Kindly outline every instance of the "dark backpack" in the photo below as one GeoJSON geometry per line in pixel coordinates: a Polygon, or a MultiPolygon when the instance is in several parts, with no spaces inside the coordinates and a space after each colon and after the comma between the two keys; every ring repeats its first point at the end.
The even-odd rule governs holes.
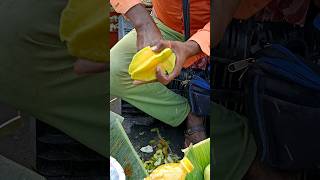
{"type": "Polygon", "coordinates": [[[310,169],[319,167],[320,163],[320,145],[319,141],[320,135],[320,66],[306,61],[302,58],[294,54],[288,49],[283,46],[276,44],[272,45],[268,45],[255,54],[255,58],[248,60],[248,68],[243,78],[244,84],[245,103],[249,120],[258,145],[258,154],[262,161],[273,167],[284,169],[310,169]]]}

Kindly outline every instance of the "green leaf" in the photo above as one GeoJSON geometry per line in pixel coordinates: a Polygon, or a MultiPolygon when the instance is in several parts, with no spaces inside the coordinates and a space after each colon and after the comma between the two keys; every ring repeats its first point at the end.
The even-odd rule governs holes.
{"type": "Polygon", "coordinates": [[[202,141],[194,145],[192,145],[188,148],[182,151],[184,152],[186,157],[191,161],[194,167],[193,171],[187,175],[186,180],[192,180],[196,179],[199,180],[203,180],[204,178],[204,170],[210,162],[210,138],[207,139],[202,141]]]}

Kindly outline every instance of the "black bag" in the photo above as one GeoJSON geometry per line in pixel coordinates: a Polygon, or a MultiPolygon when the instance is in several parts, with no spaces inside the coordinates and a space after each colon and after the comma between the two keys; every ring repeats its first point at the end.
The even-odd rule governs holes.
{"type": "Polygon", "coordinates": [[[256,57],[247,63],[250,64],[244,77],[245,88],[245,101],[248,117],[255,136],[258,148],[258,154],[262,161],[273,167],[289,170],[298,169],[306,169],[319,168],[320,162],[320,68],[318,65],[309,63],[299,57],[283,46],[274,44],[275,45],[269,45],[256,53],[256,57]]]}
{"type": "Polygon", "coordinates": [[[210,95],[211,91],[209,82],[206,80],[200,77],[195,75],[189,83],[189,91],[188,89],[189,95],[189,100],[191,108],[191,112],[199,116],[207,116],[209,115],[210,107],[210,95]]]}

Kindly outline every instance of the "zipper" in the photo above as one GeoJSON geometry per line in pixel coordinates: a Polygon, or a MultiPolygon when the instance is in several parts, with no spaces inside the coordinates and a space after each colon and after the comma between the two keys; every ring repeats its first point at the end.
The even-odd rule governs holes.
{"type": "Polygon", "coordinates": [[[239,77],[238,79],[239,85],[240,87],[241,85],[241,81],[244,76],[246,73],[250,65],[255,63],[256,61],[256,59],[252,58],[248,58],[243,60],[242,60],[232,63],[231,62],[228,66],[228,71],[233,73],[236,72],[243,70],[243,71],[239,77]]]}
{"type": "Polygon", "coordinates": [[[235,63],[230,63],[228,66],[228,71],[234,73],[232,72],[237,72],[248,67],[248,66],[256,61],[254,58],[249,58],[242,60],[234,62],[235,63]]]}

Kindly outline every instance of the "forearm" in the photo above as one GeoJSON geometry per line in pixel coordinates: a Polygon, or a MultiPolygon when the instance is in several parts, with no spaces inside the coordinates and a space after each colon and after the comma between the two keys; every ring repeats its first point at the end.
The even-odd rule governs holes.
{"type": "Polygon", "coordinates": [[[143,28],[147,28],[151,26],[151,27],[155,27],[156,25],[153,20],[150,14],[149,13],[142,4],[138,4],[128,10],[125,15],[130,21],[132,23],[136,30],[139,30],[143,28]]]}
{"type": "Polygon", "coordinates": [[[199,45],[195,47],[196,49],[195,53],[197,54],[201,52],[202,52],[207,55],[210,56],[210,22],[208,22],[203,28],[199,30],[193,35],[191,37],[188,41],[193,41],[199,45]]]}
{"type": "Polygon", "coordinates": [[[200,47],[198,43],[197,42],[192,40],[187,40],[189,41],[184,42],[185,46],[185,51],[187,58],[188,58],[195,55],[200,54],[198,53],[202,52],[200,47]]]}

